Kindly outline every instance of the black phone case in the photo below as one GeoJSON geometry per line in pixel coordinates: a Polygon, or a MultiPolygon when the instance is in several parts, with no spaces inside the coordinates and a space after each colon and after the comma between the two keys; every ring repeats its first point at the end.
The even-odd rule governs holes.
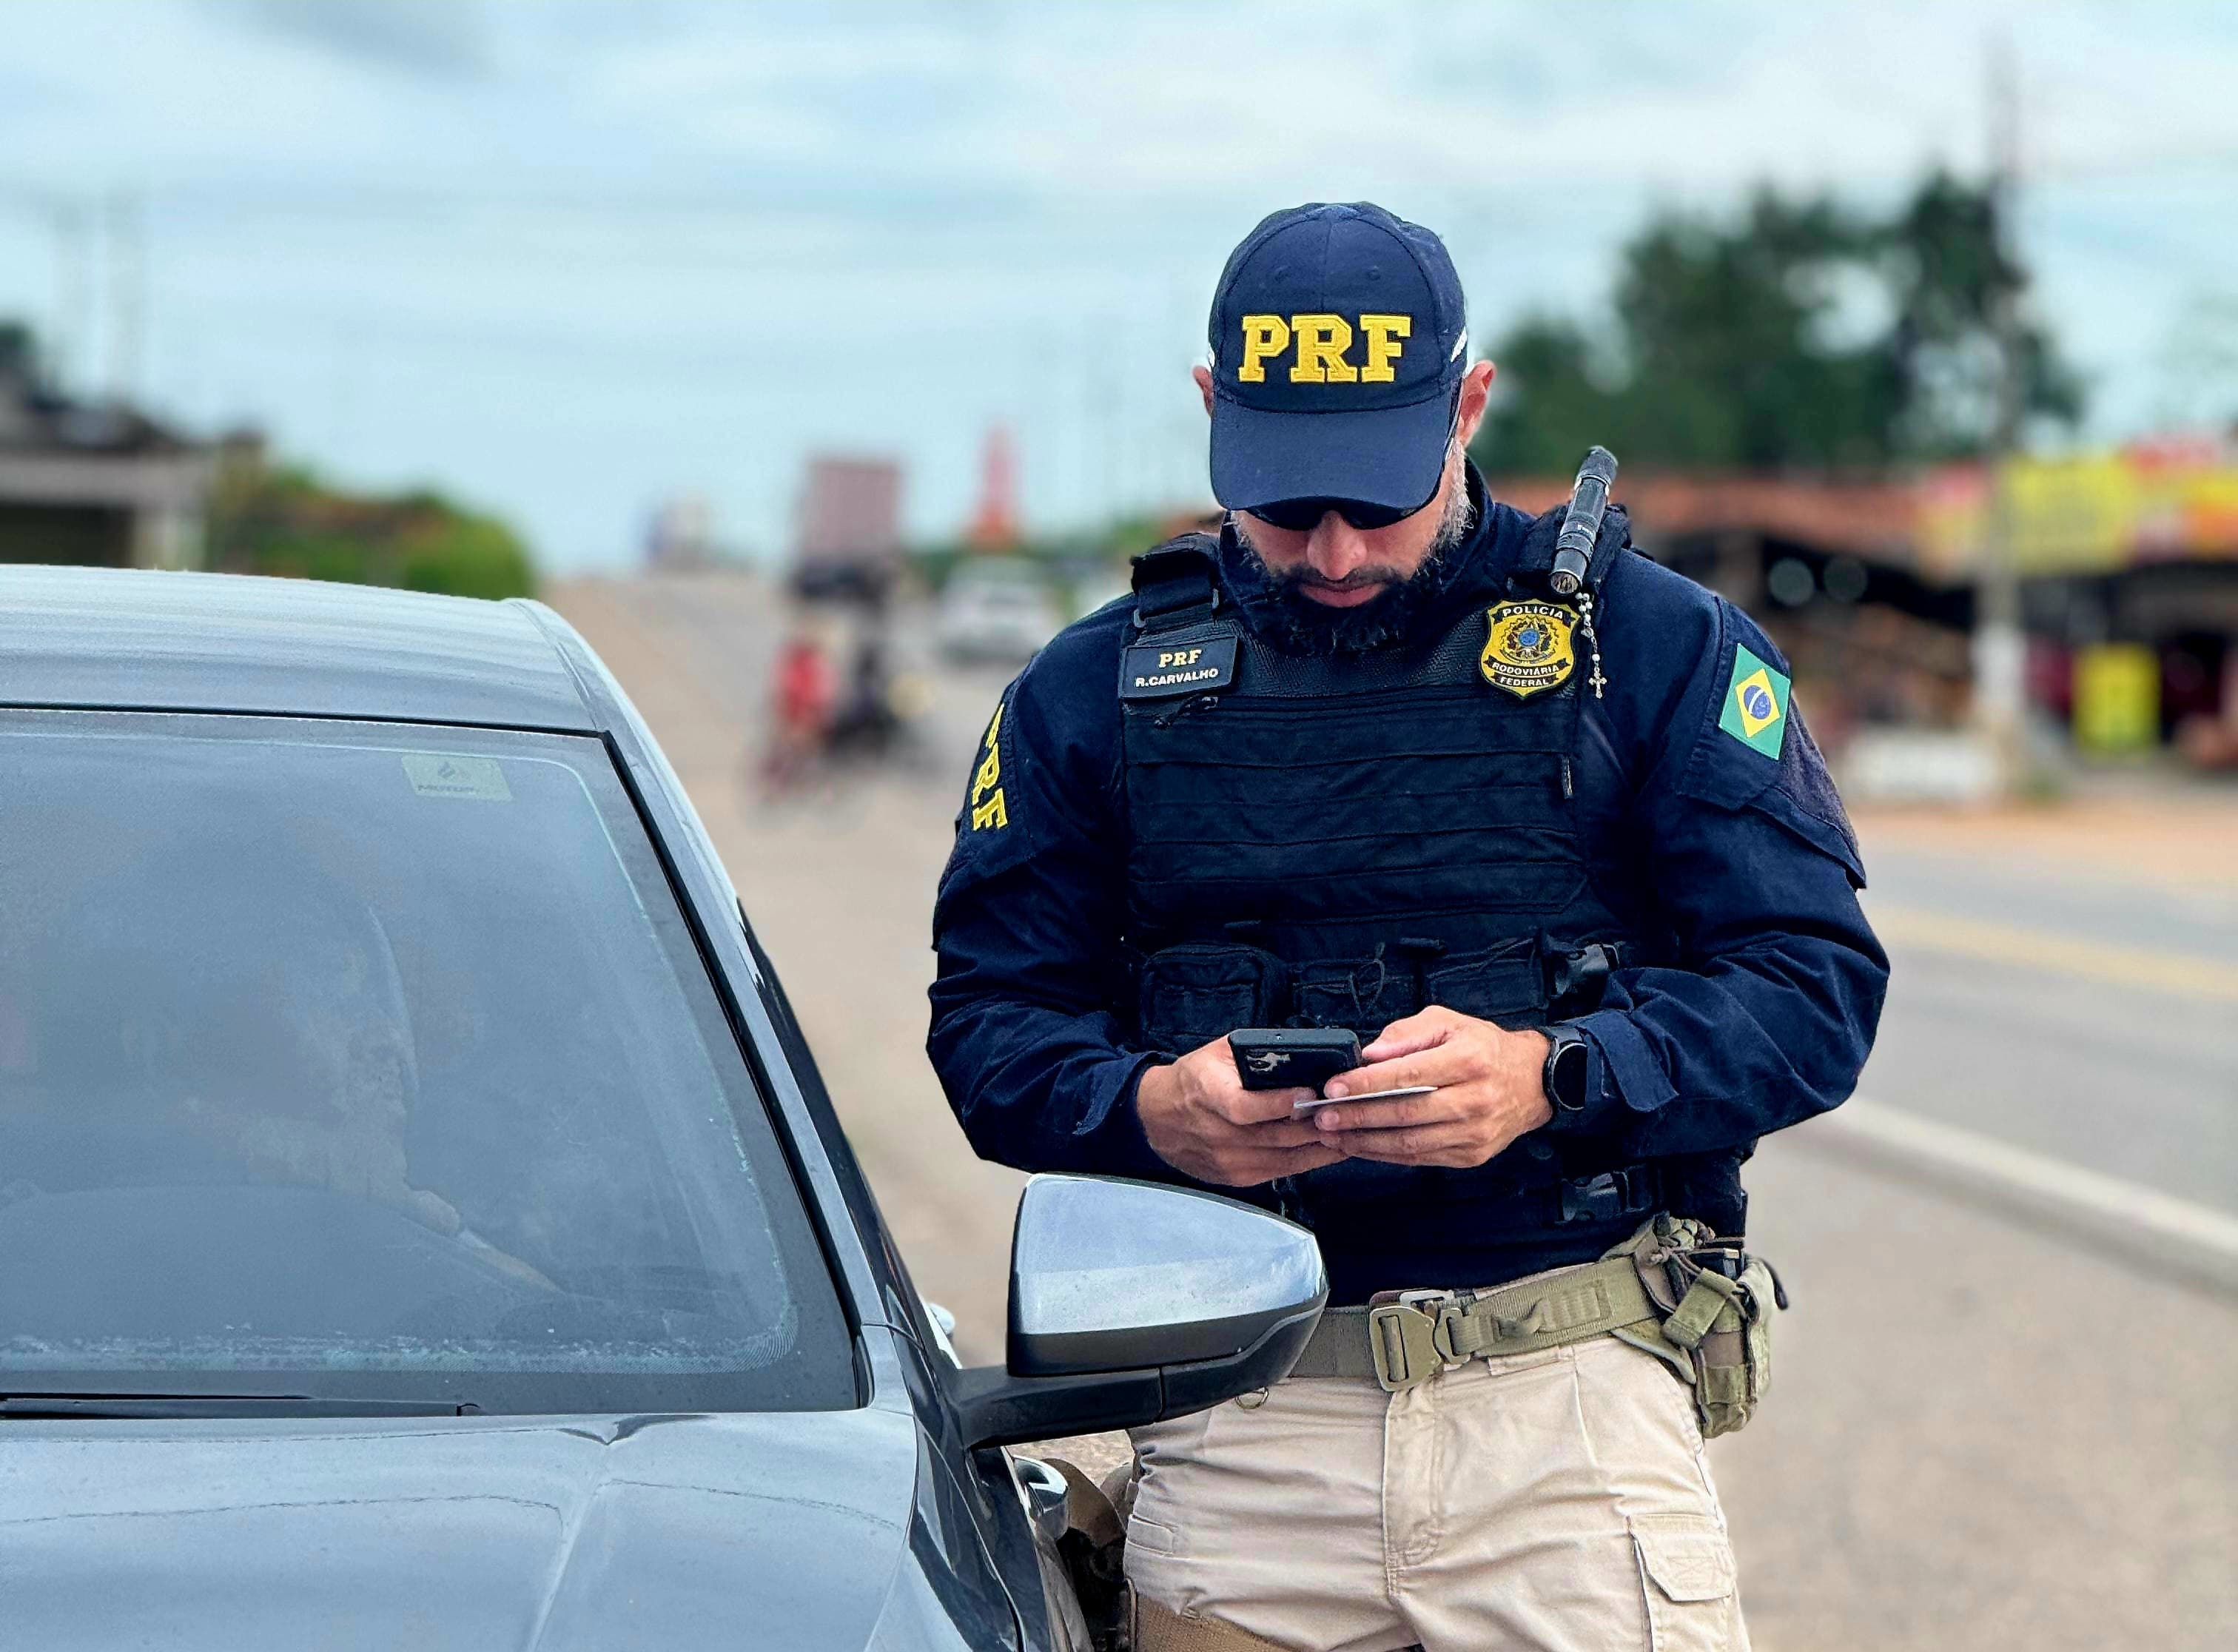
{"type": "Polygon", "coordinates": [[[1360,1046],[1357,1035],[1347,1029],[1242,1029],[1231,1033],[1228,1040],[1243,1088],[1258,1091],[1303,1086],[1318,1092],[1330,1078],[1360,1065],[1360,1046]]]}

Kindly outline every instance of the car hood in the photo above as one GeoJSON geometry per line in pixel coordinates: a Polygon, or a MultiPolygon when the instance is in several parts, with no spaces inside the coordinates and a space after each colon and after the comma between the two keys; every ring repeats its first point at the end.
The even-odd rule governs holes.
{"type": "Polygon", "coordinates": [[[10,1643],[56,1651],[135,1644],[193,1649],[283,1647],[611,1652],[611,1649],[848,1649],[924,1644],[921,1634],[878,1629],[894,1597],[916,1622],[925,1588],[910,1549],[923,1446],[909,1416],[876,1410],[761,1416],[153,1423],[0,1421],[0,1577],[10,1643]]]}

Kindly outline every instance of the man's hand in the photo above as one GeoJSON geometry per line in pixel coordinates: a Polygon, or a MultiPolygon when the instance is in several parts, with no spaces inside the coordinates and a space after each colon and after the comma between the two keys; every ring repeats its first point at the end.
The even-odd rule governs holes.
{"type": "Polygon", "coordinates": [[[1346,1155],[1307,1121],[1292,1119],[1293,1106],[1314,1094],[1304,1087],[1253,1091],[1243,1088],[1225,1038],[1205,1044],[1173,1064],[1147,1069],[1137,1091],[1136,1110],[1149,1144],[1169,1165],[1199,1180],[1225,1186],[1253,1186],[1335,1163],[1346,1155]]]}
{"type": "Polygon", "coordinates": [[[1315,1127],[1347,1156],[1405,1164],[1471,1169],[1490,1160],[1521,1135],[1548,1122],[1553,1114],[1544,1091],[1543,1070],[1550,1040],[1540,1032],[1515,1032],[1440,1005],[1393,1023],[1362,1053],[1364,1064],[1330,1080],[1324,1093],[1333,1096],[1425,1085],[1437,1086],[1429,1095],[1322,1108],[1313,1116],[1315,1127]]]}

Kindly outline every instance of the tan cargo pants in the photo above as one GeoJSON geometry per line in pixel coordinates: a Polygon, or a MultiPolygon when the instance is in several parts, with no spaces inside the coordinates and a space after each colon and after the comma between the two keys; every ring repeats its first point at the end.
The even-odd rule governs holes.
{"type": "Polygon", "coordinates": [[[1388,1652],[1419,1642],[1428,1652],[1481,1652],[1511,1648],[1675,1652],[1747,1648],[1730,1546],[1689,1392],[1662,1361],[1605,1335],[1550,1350],[1470,1363],[1395,1396],[1363,1379],[1298,1379],[1195,1415],[1134,1431],[1137,1487],[1128,1531],[1127,1569],[1139,1593],[1178,1613],[1223,1620],[1298,1652],[1388,1652]]]}

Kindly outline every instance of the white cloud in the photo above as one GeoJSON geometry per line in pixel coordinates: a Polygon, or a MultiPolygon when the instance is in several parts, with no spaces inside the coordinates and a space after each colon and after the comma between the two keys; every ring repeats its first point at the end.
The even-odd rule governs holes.
{"type": "Polygon", "coordinates": [[[487,38],[481,7],[473,0],[324,0],[311,5],[298,0],[204,0],[212,10],[282,37],[300,41],[350,61],[415,73],[473,76],[487,68],[487,38]]]}

